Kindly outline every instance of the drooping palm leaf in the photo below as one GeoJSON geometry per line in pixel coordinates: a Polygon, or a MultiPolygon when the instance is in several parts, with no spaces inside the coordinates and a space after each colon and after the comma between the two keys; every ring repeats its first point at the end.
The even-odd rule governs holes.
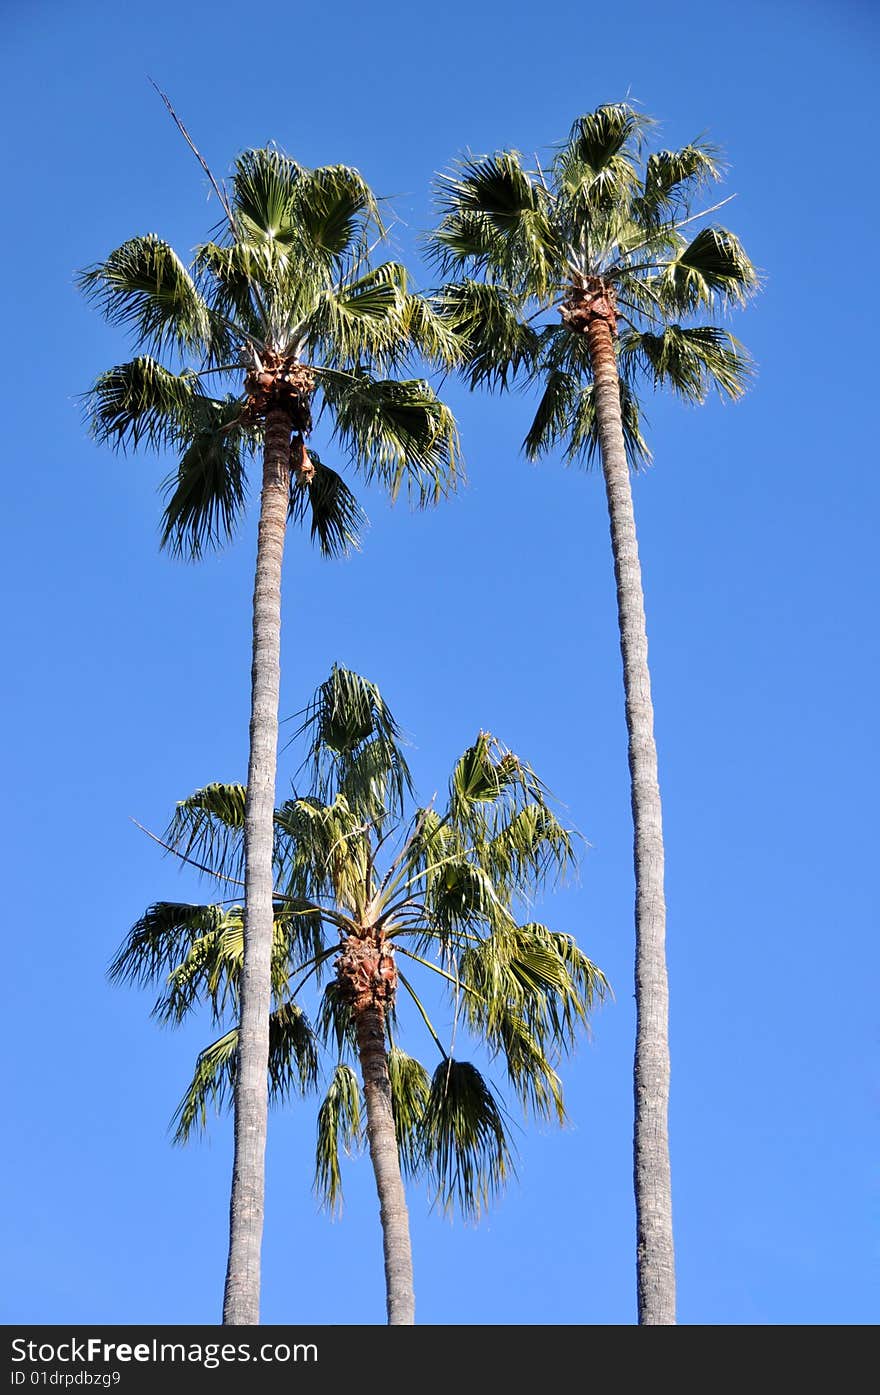
{"type": "Polygon", "coordinates": [[[332,1211],[340,1211],[342,1202],[342,1184],[339,1157],[340,1147],[349,1155],[359,1150],[363,1143],[363,1133],[360,1088],[353,1070],[341,1062],[336,1066],[327,1092],[318,1112],[315,1185],[319,1198],[332,1211]]]}
{"type": "Polygon", "coordinates": [[[472,1063],[449,1059],[440,1064],[434,1072],[422,1123],[423,1152],[436,1193],[436,1201],[447,1211],[455,1205],[465,1216],[478,1217],[492,1198],[515,1173],[513,1145],[499,1104],[489,1084],[472,1063]]]}

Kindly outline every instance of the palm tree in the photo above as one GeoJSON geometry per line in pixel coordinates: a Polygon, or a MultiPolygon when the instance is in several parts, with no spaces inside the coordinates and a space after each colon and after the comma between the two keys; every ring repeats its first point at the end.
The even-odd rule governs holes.
{"type": "Polygon", "coordinates": [[[153,234],[132,238],[82,275],[81,284],[110,322],[132,331],[139,356],[100,375],[87,400],[94,437],[119,448],[149,446],[178,454],[163,517],[162,546],[193,558],[231,537],[245,508],[247,459],[262,456],[262,481],[254,591],[250,744],[245,825],[245,945],[235,1106],[235,1145],[224,1322],[253,1324],[259,1321],[260,1250],[263,1223],[272,914],[272,836],[278,729],[281,570],[287,520],[307,518],[324,554],[343,552],[355,542],[361,514],[351,490],[307,443],[315,419],[325,413],[335,438],[368,480],[376,479],[394,496],[403,487],[421,504],[437,499],[455,482],[457,447],[454,420],[425,380],[391,377],[414,347],[442,356],[450,351],[449,335],[407,286],[406,273],[396,262],[370,267],[370,238],[382,235],[376,200],[357,170],[341,166],[307,169],[274,148],[247,151],[236,160],[230,197],[217,186],[227,216],[215,239],[198,247],[190,270],[168,244],[153,234]],[[211,395],[206,383],[226,383],[225,395],[211,395]]]}
{"type": "MultiPolygon", "coordinates": [[[[350,1151],[365,1134],[380,1203],[389,1324],[414,1322],[414,1287],[404,1175],[429,1175],[441,1205],[478,1214],[512,1169],[512,1150],[502,1105],[478,1068],[448,1051],[409,975],[413,968],[431,971],[452,996],[454,1032],[459,1025],[501,1058],[522,1105],[544,1118],[565,1119],[561,1085],[555,1066],[606,987],[604,977],[568,935],[516,918],[516,905],[573,862],[572,836],[554,814],[535,771],[483,731],[453,769],[445,811],[424,807],[404,815],[411,784],[395,721],[374,684],[336,666],[304,714],[300,735],[307,737],[311,793],[289,799],[275,811],[275,912],[269,1066],[270,1091],[276,1099],[316,1085],[320,1046],[332,1049],[335,1061],[319,1112],[316,1181],[330,1207],[341,1199],[340,1145],[350,1151]],[[399,1045],[398,989],[402,988],[441,1057],[433,1074],[399,1045]],[[319,980],[332,959],[335,972],[324,987],[312,1025],[301,1004],[307,984],[319,980]],[[349,1061],[360,1065],[359,1083],[349,1061]]],[[[242,908],[158,902],[135,924],[110,970],[114,979],[164,983],[155,1011],[164,1020],[178,1021],[207,1000],[218,1026],[235,1007],[241,984],[242,908]]],[[[213,784],[178,804],[167,845],[199,866],[234,882],[240,877],[246,794],[242,786],[213,784]]],[[[175,1119],[180,1140],[205,1121],[208,1103],[223,1104],[237,1075],[237,1028],[231,1027],[202,1052],[175,1119]]]]}
{"type": "Polygon", "coordinates": [[[635,1103],[634,1156],[639,1322],[649,1324],[675,1323],[675,1284],[667,1118],[669,1074],[663,837],[643,594],[629,473],[649,457],[639,426],[636,381],[669,388],[687,401],[703,402],[712,387],[727,399],[739,397],[750,375],[751,363],[738,341],[714,321],[718,311],[742,303],[758,284],[754,269],[735,235],[704,220],[721,205],[694,214],[693,197],[720,174],[716,152],[701,141],[643,156],[643,138],[651,123],[626,104],[612,104],[580,117],[546,168],[529,168],[515,150],[463,161],[440,185],[441,219],[431,238],[431,251],[448,283],[440,293],[440,305],[467,342],[469,383],[504,388],[518,381],[543,388],[523,449],[530,460],[561,446],[568,461],[600,459],[609,509],[623,668],[634,828],[637,1032],[634,1073],[635,1103]]]}

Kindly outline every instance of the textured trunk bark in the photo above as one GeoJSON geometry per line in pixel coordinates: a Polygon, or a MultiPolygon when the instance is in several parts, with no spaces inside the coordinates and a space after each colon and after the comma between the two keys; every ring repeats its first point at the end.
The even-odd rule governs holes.
{"type": "Polygon", "coordinates": [[[366,1100],[368,1145],[379,1197],[386,1282],[387,1316],[389,1325],[413,1325],[415,1304],[408,1212],[399,1161],[387,1060],[383,1017],[380,1008],[372,1007],[355,1014],[358,1047],[366,1100]]]}
{"type": "Polygon", "coordinates": [[[268,1105],[267,1073],[269,1041],[270,971],[273,930],[273,847],[280,669],[281,573],[289,500],[291,422],[285,411],[273,410],[266,416],[263,476],[253,606],[253,643],[250,742],[244,838],[245,852],[245,919],[239,1048],[234,1099],[234,1159],[230,1209],[230,1239],[223,1318],[225,1324],[255,1324],[259,1323],[261,1250],[264,1210],[265,1158],[268,1105]]]}
{"type": "Polygon", "coordinates": [[[621,421],[619,381],[610,324],[604,316],[596,315],[588,322],[587,333],[595,386],[597,424],[611,527],[623,667],[634,836],[636,953],[635,958],[635,989],[637,1024],[634,1070],[635,1119],[634,1130],[634,1176],[637,1222],[637,1279],[639,1324],[670,1325],[675,1323],[675,1277],[668,1126],[669,1062],[668,1029],[668,988],[665,945],[664,849],[643,592],[629,473],[621,421]]]}

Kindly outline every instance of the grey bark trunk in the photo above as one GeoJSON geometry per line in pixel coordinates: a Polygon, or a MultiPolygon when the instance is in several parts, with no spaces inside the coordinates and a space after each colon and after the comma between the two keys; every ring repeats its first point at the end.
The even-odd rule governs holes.
{"type": "Polygon", "coordinates": [[[636,1041],[634,1067],[634,1175],[637,1227],[638,1323],[646,1325],[670,1325],[676,1322],[675,1275],[668,1123],[670,1065],[668,1039],[668,987],[665,945],[664,847],[643,592],[630,482],[621,418],[619,381],[610,324],[604,316],[593,316],[587,330],[595,385],[596,415],[611,528],[623,668],[634,837],[636,950],[635,957],[636,1041]]]}
{"type": "Polygon", "coordinates": [[[230,1239],[223,1316],[224,1324],[259,1324],[268,1098],[267,1081],[273,928],[273,850],[280,672],[281,574],[289,500],[291,419],[277,409],[266,416],[263,476],[253,606],[253,640],[250,741],[244,836],[245,856],[245,917],[239,1046],[234,1099],[234,1155],[230,1210],[230,1239]]]}
{"type": "Polygon", "coordinates": [[[385,1271],[387,1319],[389,1325],[413,1325],[415,1305],[409,1221],[396,1137],[382,1013],[376,1006],[355,1013],[357,1039],[366,1101],[368,1145],[379,1197],[385,1271]]]}

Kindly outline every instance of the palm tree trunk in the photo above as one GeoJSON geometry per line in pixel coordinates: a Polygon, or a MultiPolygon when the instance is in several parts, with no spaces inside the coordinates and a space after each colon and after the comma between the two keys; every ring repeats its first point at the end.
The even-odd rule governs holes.
{"type": "Polygon", "coordinates": [[[386,1048],[383,1016],[380,1007],[372,1006],[355,1013],[355,1022],[366,1104],[368,1144],[379,1196],[386,1281],[387,1316],[389,1325],[413,1325],[415,1304],[408,1214],[398,1152],[386,1048]]]}
{"type": "Polygon", "coordinates": [[[593,313],[587,331],[595,388],[596,415],[611,528],[623,666],[634,835],[636,952],[635,957],[635,989],[637,1024],[634,1068],[634,1176],[637,1220],[637,1276],[639,1324],[675,1324],[675,1278],[668,1126],[668,1103],[670,1068],[668,1038],[668,988],[665,945],[664,847],[642,582],[630,482],[621,420],[620,389],[609,313],[593,313]]]}
{"type": "Polygon", "coordinates": [[[266,415],[263,476],[253,606],[253,642],[249,764],[245,816],[245,913],[240,1030],[234,1101],[234,1159],[230,1209],[230,1239],[223,1318],[225,1324],[259,1324],[261,1243],[263,1229],[268,1096],[267,1080],[273,931],[273,850],[280,674],[281,575],[289,500],[291,420],[286,412],[275,409],[266,415]]]}

